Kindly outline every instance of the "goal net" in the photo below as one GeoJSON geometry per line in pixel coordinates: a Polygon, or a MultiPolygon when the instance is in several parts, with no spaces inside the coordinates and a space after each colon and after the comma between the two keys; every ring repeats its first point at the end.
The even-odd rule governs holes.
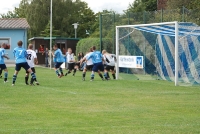
{"type": "Polygon", "coordinates": [[[116,26],[116,54],[117,58],[116,73],[117,79],[125,79],[148,80],[164,80],[171,81],[175,82],[175,85],[186,84],[200,84],[200,27],[193,23],[189,23],[181,22],[183,23],[173,22],[167,22],[163,23],[144,24],[138,25],[132,25],[116,26]],[[143,59],[141,61],[137,59],[143,59]],[[138,68],[138,64],[141,65],[138,68]]]}

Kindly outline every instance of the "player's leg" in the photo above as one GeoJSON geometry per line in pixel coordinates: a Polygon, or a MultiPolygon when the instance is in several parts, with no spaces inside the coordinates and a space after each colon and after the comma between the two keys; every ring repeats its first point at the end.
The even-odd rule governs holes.
{"type": "Polygon", "coordinates": [[[16,64],[15,71],[13,77],[12,87],[13,85],[14,87],[17,77],[18,74],[21,69],[21,64],[19,63],[20,64],[16,64]]]}
{"type": "Polygon", "coordinates": [[[58,63],[55,63],[55,67],[54,68],[55,72],[58,77],[59,79],[61,75],[60,75],[59,71],[59,67],[58,63]]]}
{"type": "Polygon", "coordinates": [[[74,64],[73,67],[74,65],[73,76],[75,76],[76,72],[78,68],[78,67],[74,62],[74,64]]]}
{"type": "Polygon", "coordinates": [[[2,69],[0,67],[0,78],[2,78],[2,69]]]}
{"type": "MultiPolygon", "coordinates": [[[[32,70],[32,72],[36,75],[36,72],[34,67],[30,69],[32,70]]],[[[36,76],[35,78],[35,84],[38,85],[39,85],[39,81],[38,83],[36,76]]],[[[31,79],[30,84],[33,80],[34,81],[32,78],[31,79]]]]}
{"type": "Polygon", "coordinates": [[[4,71],[4,83],[9,82],[7,81],[8,75],[8,70],[5,64],[4,67],[5,68],[4,71]]]}
{"type": "Polygon", "coordinates": [[[104,73],[104,77],[107,81],[108,80],[107,73],[108,71],[104,68],[103,64],[99,64],[99,70],[103,72],[104,73]]]}
{"type": "Polygon", "coordinates": [[[26,71],[25,80],[25,84],[28,85],[29,85],[28,82],[29,77],[29,73],[30,72],[26,71]]]}
{"type": "Polygon", "coordinates": [[[114,80],[115,79],[116,79],[114,67],[114,65],[111,69],[112,75],[114,80]]]}
{"type": "Polygon", "coordinates": [[[64,63],[60,63],[59,69],[61,78],[63,75],[64,77],[63,69],[62,71],[61,65],[64,63]]]}
{"type": "Polygon", "coordinates": [[[85,80],[87,69],[88,66],[84,63],[85,64],[83,68],[82,80],[85,81],[85,80]]]}
{"type": "Polygon", "coordinates": [[[74,67],[74,64],[72,63],[68,63],[68,71],[65,75],[66,77],[69,73],[70,74],[74,67]]]}

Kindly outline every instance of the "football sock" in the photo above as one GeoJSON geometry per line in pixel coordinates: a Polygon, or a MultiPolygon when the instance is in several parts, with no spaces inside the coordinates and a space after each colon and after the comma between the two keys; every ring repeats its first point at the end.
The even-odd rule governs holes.
{"type": "Polygon", "coordinates": [[[13,83],[14,85],[17,78],[17,75],[13,75],[13,83]]]}
{"type": "Polygon", "coordinates": [[[33,73],[31,73],[32,79],[36,81],[36,75],[33,73]]]}
{"type": "Polygon", "coordinates": [[[107,78],[110,78],[108,71],[107,73],[107,78]]]}
{"type": "Polygon", "coordinates": [[[91,77],[91,79],[94,79],[94,74],[92,72],[91,77]]]}
{"type": "Polygon", "coordinates": [[[106,80],[107,78],[107,73],[105,71],[104,76],[106,80]]]}
{"type": "Polygon", "coordinates": [[[86,74],[86,72],[83,72],[83,78],[85,78],[86,74]]]}
{"type": "Polygon", "coordinates": [[[63,75],[63,71],[62,68],[59,68],[61,74],[63,75]]]}
{"type": "Polygon", "coordinates": [[[0,77],[2,74],[2,70],[0,68],[0,77]]]}
{"type": "Polygon", "coordinates": [[[114,80],[115,78],[116,80],[115,74],[112,74],[114,80]]]}
{"type": "Polygon", "coordinates": [[[100,72],[99,76],[102,78],[103,78],[103,76],[100,72]]]}
{"type": "Polygon", "coordinates": [[[4,75],[4,81],[7,81],[8,73],[9,72],[5,72],[4,75]]]}
{"type": "Polygon", "coordinates": [[[57,76],[60,76],[59,71],[57,70],[55,71],[57,76]]]}
{"type": "Polygon", "coordinates": [[[29,77],[27,76],[25,76],[25,83],[28,84],[28,81],[29,77]]]}
{"type": "Polygon", "coordinates": [[[75,68],[73,73],[75,74],[76,73],[76,69],[75,68]]]}

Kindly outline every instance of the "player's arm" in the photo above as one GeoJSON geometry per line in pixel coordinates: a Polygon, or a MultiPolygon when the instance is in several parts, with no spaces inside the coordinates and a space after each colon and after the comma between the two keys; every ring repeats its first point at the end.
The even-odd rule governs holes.
{"type": "Polygon", "coordinates": [[[9,59],[8,55],[7,57],[6,54],[3,52],[2,56],[7,59],[9,59]]]}
{"type": "Polygon", "coordinates": [[[80,66],[85,60],[86,62],[86,57],[84,57],[84,58],[80,60],[80,66]]]}
{"type": "Polygon", "coordinates": [[[36,53],[34,53],[34,62],[37,66],[38,62],[38,61],[36,53]]]}

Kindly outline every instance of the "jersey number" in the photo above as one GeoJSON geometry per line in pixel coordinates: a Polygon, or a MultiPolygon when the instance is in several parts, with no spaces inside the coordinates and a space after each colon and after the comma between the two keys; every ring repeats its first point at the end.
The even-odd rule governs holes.
{"type": "Polygon", "coordinates": [[[33,55],[29,54],[27,56],[27,60],[31,60],[31,56],[33,55]]]}
{"type": "Polygon", "coordinates": [[[99,55],[97,54],[95,54],[96,58],[96,59],[100,59],[99,55]]]}
{"type": "Polygon", "coordinates": [[[19,55],[21,55],[23,51],[24,50],[17,50],[19,51],[19,55]]]}

